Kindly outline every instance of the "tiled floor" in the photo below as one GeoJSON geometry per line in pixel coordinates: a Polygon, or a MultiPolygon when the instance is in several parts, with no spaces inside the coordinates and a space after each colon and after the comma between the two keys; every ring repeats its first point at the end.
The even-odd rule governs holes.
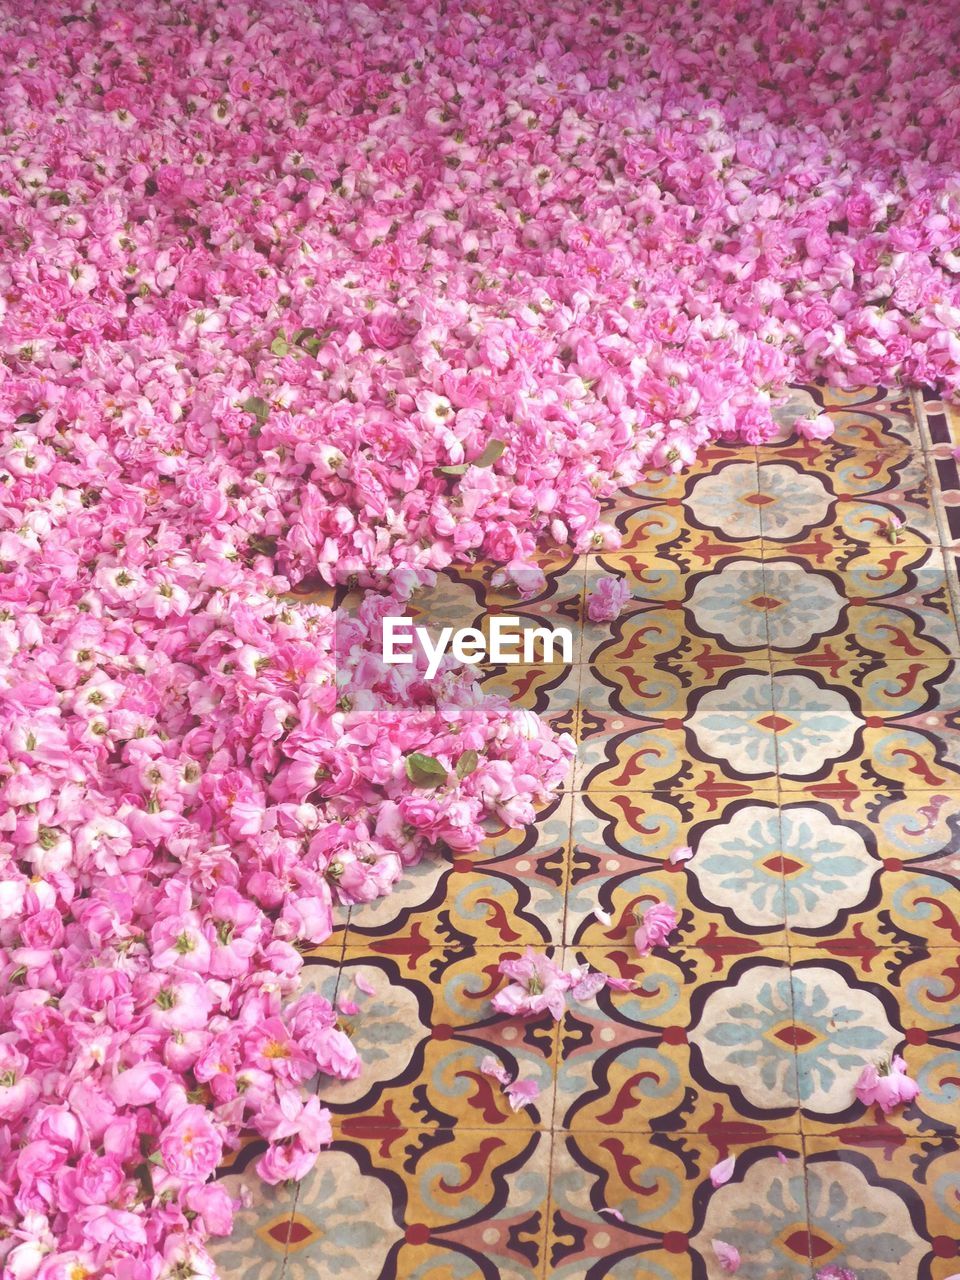
{"type": "Polygon", "coordinates": [[[478,855],[418,866],[389,901],[354,911],[337,944],[316,951],[308,975],[323,991],[350,990],[358,969],[375,985],[352,1029],[367,1067],[360,1081],[323,1091],[336,1117],[336,1143],[302,1187],[269,1191],[253,1183],[254,1202],[218,1255],[224,1280],[600,1280],[715,1280],[714,1237],[740,1248],[744,1280],[809,1280],[816,1269],[837,1262],[866,1280],[940,1280],[960,1270],[960,663],[956,579],[960,542],[960,478],[950,450],[960,426],[935,399],[874,391],[842,394],[797,390],[775,446],[710,449],[692,471],[647,483],[618,499],[611,513],[625,536],[618,554],[550,563],[547,591],[524,611],[575,623],[595,573],[625,573],[636,596],[616,625],[580,627],[574,664],[493,672],[489,682],[573,732],[581,748],[569,788],[531,830],[492,837],[478,855]],[[528,944],[638,981],[638,989],[571,1006],[562,1024],[512,1021],[492,1013],[498,961],[528,944]],[[852,1088],[861,1066],[900,1051],[924,1090],[919,1102],[886,1118],[856,1102],[852,1088]],[[681,916],[675,943],[640,960],[629,941],[633,908],[669,900],[681,916]],[[542,1088],[536,1106],[514,1113],[479,1063],[487,1053],[542,1088]],[[823,446],[791,437],[790,421],[824,402],[838,430],[823,446]],[[714,1191],[708,1169],[727,1154],[738,1155],[733,1181],[714,1191]],[[672,866],[669,851],[689,842],[694,860],[672,866]]]}

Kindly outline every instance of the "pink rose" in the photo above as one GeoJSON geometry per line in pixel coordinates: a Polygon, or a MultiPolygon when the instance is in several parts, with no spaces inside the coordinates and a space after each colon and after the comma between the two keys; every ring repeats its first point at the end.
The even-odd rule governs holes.
{"type": "Polygon", "coordinates": [[[917,1097],[920,1091],[919,1085],[906,1073],[906,1064],[902,1057],[894,1056],[889,1064],[882,1062],[879,1066],[869,1065],[863,1068],[855,1085],[856,1097],[866,1106],[877,1104],[885,1115],[900,1105],[908,1103],[917,1097]]]}
{"type": "Polygon", "coordinates": [[[165,1168],[173,1175],[187,1182],[203,1182],[214,1172],[222,1156],[222,1140],[206,1109],[199,1105],[188,1105],[181,1110],[161,1133],[159,1146],[165,1168]]]}
{"type": "Polygon", "coordinates": [[[640,956],[645,956],[655,947],[665,942],[677,925],[678,918],[674,909],[670,904],[660,902],[653,905],[645,911],[641,922],[634,934],[634,944],[640,956]]]}

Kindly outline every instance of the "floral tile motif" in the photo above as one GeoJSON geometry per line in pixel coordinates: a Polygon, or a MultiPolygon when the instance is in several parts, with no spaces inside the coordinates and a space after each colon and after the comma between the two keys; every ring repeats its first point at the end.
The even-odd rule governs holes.
{"type": "Polygon", "coordinates": [[[809,448],[812,468],[816,469],[821,444],[803,440],[793,427],[798,418],[811,418],[821,414],[828,416],[834,424],[834,433],[829,442],[833,447],[890,453],[906,449],[919,453],[922,447],[920,431],[912,398],[909,392],[872,387],[849,391],[814,385],[791,387],[787,400],[773,412],[782,429],[773,440],[759,449],[760,455],[782,452],[785,445],[798,450],[809,448]]]}
{"type": "Polygon", "coordinates": [[[793,1031],[791,975],[785,948],[764,948],[745,957],[719,955],[676,945],[640,958],[627,940],[620,946],[567,948],[564,967],[587,963],[597,970],[636,982],[631,991],[605,990],[588,1003],[572,1001],[561,1029],[554,1121],[557,1128],[616,1132],[698,1132],[719,1140],[760,1139],[766,1134],[798,1132],[798,1090],[793,1031]]]}
{"type": "Polygon", "coordinates": [[[811,948],[835,956],[876,956],[881,948],[923,946],[960,948],[960,855],[957,851],[960,826],[960,792],[934,791],[890,795],[874,792],[855,793],[833,802],[805,796],[785,797],[779,816],[779,846],[783,867],[786,919],[792,948],[811,948]]]}
{"type": "MultiPolygon", "coordinates": [[[[546,661],[580,661],[582,604],[588,564],[586,556],[543,559],[539,567],[542,579],[533,572],[519,575],[498,586],[493,585],[504,572],[492,563],[479,561],[472,565],[451,567],[437,575],[434,586],[417,591],[411,601],[410,612],[417,624],[438,630],[445,626],[458,628],[474,627],[488,637],[493,617],[517,618],[520,629],[527,630],[563,628],[571,634],[571,652],[567,660],[559,649],[546,661]]],[[[542,659],[542,645],[537,646],[537,658],[542,659]]]]}
{"type": "Polygon", "coordinates": [[[955,661],[944,658],[922,660],[843,662],[814,657],[791,664],[773,661],[773,719],[779,784],[784,791],[804,790],[828,800],[848,789],[903,791],[956,787],[960,781],[960,735],[956,726],[960,705],[960,669],[955,661]]]}
{"type": "Polygon", "coordinates": [[[721,956],[743,954],[786,942],[783,857],[779,834],[779,813],[774,794],[753,797],[745,787],[746,795],[700,794],[688,791],[637,793],[600,791],[574,797],[572,844],[565,930],[566,942],[589,946],[623,944],[631,934],[634,915],[656,900],[670,903],[679,915],[678,942],[721,956]],[[683,844],[697,849],[691,861],[670,863],[670,853],[683,844]],[[595,915],[597,908],[611,916],[611,925],[604,925],[595,915]]]}
{"type": "Polygon", "coordinates": [[[801,952],[792,955],[797,1063],[803,1131],[833,1137],[838,1141],[861,1140],[864,1134],[887,1135],[892,1142],[937,1133],[957,1133],[960,1092],[960,1014],[956,1005],[960,987],[960,953],[959,949],[891,948],[868,957],[828,958],[801,952]],[[863,1066],[886,1060],[894,1053],[901,1054],[922,1090],[920,1098],[885,1117],[878,1107],[865,1107],[855,1096],[854,1085],[863,1066]]]}
{"type": "MultiPolygon", "coordinates": [[[[585,624],[584,659],[596,665],[654,660],[660,654],[681,657],[722,655],[728,651],[765,656],[767,648],[767,621],[763,564],[758,552],[752,556],[732,545],[725,554],[706,566],[697,564],[681,551],[669,550],[655,556],[633,552],[604,555],[596,559],[596,574],[612,574],[626,582],[633,596],[615,623],[585,624]]],[[[588,573],[588,591],[595,574],[588,573]]]]}
{"type": "Polygon", "coordinates": [[[595,790],[664,789],[726,787],[731,781],[750,785],[756,790],[774,788],[776,777],[776,739],[770,666],[728,653],[717,658],[702,655],[692,659],[661,658],[656,664],[626,663],[592,666],[585,671],[581,689],[581,742],[575,777],[579,786],[595,790]]]}
{"type": "Polygon", "coordinates": [[[691,563],[706,568],[719,556],[730,554],[730,543],[736,544],[733,550],[747,554],[759,552],[760,526],[757,514],[756,451],[748,447],[709,446],[702,451],[694,464],[675,474],[658,472],[606,502],[607,520],[618,529],[622,537],[621,551],[650,554],[669,549],[685,556],[691,563]],[[731,527],[729,531],[718,527],[718,517],[731,527]]]}
{"type": "MultiPolygon", "coordinates": [[[[900,1280],[903,1276],[927,1276],[933,1241],[918,1190],[900,1181],[908,1159],[899,1160],[896,1173],[882,1166],[882,1173],[867,1152],[839,1152],[811,1143],[805,1147],[805,1169],[785,1151],[785,1163],[773,1151],[751,1150],[738,1160],[734,1179],[711,1194],[700,1231],[690,1243],[701,1250],[713,1239],[721,1238],[740,1250],[742,1262],[737,1274],[756,1280],[772,1277],[809,1277],[813,1270],[833,1265],[853,1268],[859,1280],[900,1280]]],[[[909,1155],[923,1157],[922,1149],[913,1149],[909,1155]]],[[[935,1228],[944,1219],[934,1219],[935,1228]]],[[[719,1272],[707,1270],[711,1278],[719,1272]]]]}
{"type": "Polygon", "coordinates": [[[853,1269],[860,1280],[895,1280],[914,1275],[942,1280],[956,1273],[960,1256],[960,1149],[954,1137],[893,1142],[867,1139],[839,1147],[829,1139],[807,1138],[807,1202],[809,1209],[809,1252],[818,1267],[833,1265],[853,1269]]]}
{"type": "MultiPolygon", "coordinates": [[[[235,1215],[233,1232],[229,1237],[213,1241],[209,1250],[221,1276],[229,1276],[231,1280],[281,1280],[287,1250],[300,1234],[301,1228],[294,1216],[297,1189],[289,1186],[270,1186],[240,1170],[226,1174],[220,1181],[234,1201],[239,1201],[244,1188],[255,1187],[249,1206],[240,1208],[235,1215]]],[[[237,1162],[246,1167],[265,1146],[259,1142],[255,1152],[251,1149],[248,1160],[237,1162]]]]}
{"type": "Polygon", "coordinates": [[[408,948],[412,953],[422,946],[492,946],[501,947],[562,942],[565,884],[571,829],[572,798],[559,798],[539,814],[536,824],[518,831],[506,829],[489,837],[476,854],[439,854],[404,871],[402,879],[388,897],[352,908],[349,932],[350,947],[371,947],[408,948]]]}
{"type": "Polygon", "coordinates": [[[816,657],[825,661],[870,659],[892,661],[960,654],[960,639],[943,552],[938,548],[895,545],[852,548],[820,547],[816,552],[801,556],[766,548],[764,563],[763,597],[769,649],[776,656],[816,657]]]}
{"type": "MultiPolygon", "coordinates": [[[[360,1006],[359,1013],[347,1019],[348,1029],[365,1066],[355,1081],[324,1081],[321,1092],[334,1117],[336,1128],[347,1136],[364,1135],[370,1125],[431,1128],[463,1126],[499,1132],[515,1129],[530,1131],[549,1126],[556,1065],[556,1027],[548,1017],[539,1021],[505,1018],[494,1011],[490,998],[504,982],[497,969],[501,958],[520,955],[519,950],[457,944],[439,949],[410,936],[372,940],[347,948],[341,970],[341,992],[360,1006]],[[513,1112],[498,1082],[480,1071],[481,1061],[490,1054],[515,1078],[534,1080],[541,1090],[535,1105],[513,1112]],[[372,997],[355,985],[357,976],[374,990],[372,997]]],[[[331,996],[327,985],[320,984],[321,993],[331,996]]]]}
{"type": "Polygon", "coordinates": [[[546,1239],[551,1134],[516,1130],[494,1133],[469,1127],[422,1129],[384,1126],[364,1136],[339,1136],[301,1192],[295,1218],[304,1233],[289,1251],[285,1276],[292,1280],[315,1280],[319,1276],[349,1276],[354,1280],[534,1280],[541,1275],[546,1239]]]}
{"type": "Polygon", "coordinates": [[[547,1260],[550,1280],[703,1280],[719,1280],[721,1273],[712,1246],[715,1239],[739,1243],[745,1261],[740,1273],[762,1280],[809,1280],[807,1256],[793,1250],[805,1236],[807,1227],[800,1142],[789,1134],[747,1143],[736,1135],[717,1142],[696,1135],[659,1133],[620,1137],[613,1133],[585,1131],[555,1133],[547,1260]],[[734,1181],[714,1190],[708,1176],[712,1164],[729,1155],[736,1158],[734,1181]],[[772,1184],[787,1184],[786,1198],[772,1190],[772,1184]],[[621,1219],[602,1210],[615,1210],[621,1219]],[[781,1165],[778,1152],[788,1161],[781,1165]]]}
{"type": "Polygon", "coordinates": [[[771,459],[762,459],[759,466],[759,519],[764,547],[875,546],[890,544],[891,521],[897,522],[897,546],[938,545],[939,537],[923,457],[910,452],[884,453],[874,449],[852,450],[828,443],[818,446],[816,459],[811,466],[811,444],[805,441],[802,449],[779,449],[771,459]]]}

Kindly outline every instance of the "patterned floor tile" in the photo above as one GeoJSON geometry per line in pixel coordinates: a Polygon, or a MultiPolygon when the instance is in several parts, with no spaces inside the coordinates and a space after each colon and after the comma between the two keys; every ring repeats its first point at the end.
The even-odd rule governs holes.
{"type": "MultiPolygon", "coordinates": [[[[232,1199],[239,1203],[243,1191],[253,1189],[254,1195],[247,1207],[242,1207],[235,1213],[233,1231],[229,1238],[212,1240],[210,1250],[220,1276],[236,1280],[281,1280],[287,1251],[300,1235],[302,1229],[294,1217],[297,1188],[288,1185],[270,1186],[256,1179],[251,1167],[255,1157],[254,1144],[250,1144],[249,1160],[241,1161],[242,1171],[227,1174],[219,1180],[232,1199]]],[[[265,1144],[261,1143],[255,1145],[255,1151],[262,1151],[265,1144]]]]}
{"type": "Polygon", "coordinates": [[[769,647],[775,657],[799,656],[816,657],[825,661],[870,659],[896,661],[960,654],[960,639],[943,552],[937,547],[888,545],[884,547],[820,548],[816,554],[797,556],[789,548],[781,552],[766,548],[762,592],[769,647]]]}
{"type": "Polygon", "coordinates": [[[761,459],[759,467],[760,504],[759,517],[764,547],[789,548],[847,547],[891,545],[891,521],[897,522],[896,545],[913,546],[938,545],[939,537],[923,456],[910,451],[882,452],[875,449],[852,449],[829,441],[817,447],[815,464],[811,467],[809,442],[803,442],[803,449],[780,448],[773,457],[761,459]]]}
{"type": "MultiPolygon", "coordinates": [[[[347,1136],[363,1135],[369,1126],[449,1128],[454,1125],[499,1132],[514,1129],[532,1131],[550,1125],[558,1034],[551,1018],[529,1022],[496,1014],[490,998],[505,982],[497,970],[499,961],[522,950],[498,947],[454,946],[440,949],[410,938],[386,938],[347,948],[341,971],[341,991],[361,1008],[345,1021],[365,1067],[357,1081],[323,1081],[322,1098],[334,1115],[336,1127],[347,1136]],[[495,1056],[514,1078],[534,1081],[541,1090],[536,1105],[513,1112],[499,1083],[479,1070],[485,1056],[495,1056]],[[356,975],[376,992],[371,997],[355,986],[356,975]]],[[[326,974],[318,987],[327,997],[333,974],[326,974]]]]}
{"type": "Polygon", "coordinates": [[[960,947],[951,949],[891,948],[872,955],[840,959],[793,952],[792,958],[798,1077],[804,1133],[859,1140],[863,1133],[888,1134],[893,1141],[937,1133],[957,1133],[960,1085],[960,1014],[956,1005],[960,987],[960,947]],[[857,1100],[854,1088],[862,1067],[887,1061],[894,1052],[902,1055],[923,1093],[917,1100],[885,1116],[877,1106],[867,1107],[857,1100]]]}
{"type": "Polygon", "coordinates": [[[709,567],[695,565],[683,552],[671,550],[656,556],[627,551],[598,557],[587,577],[588,589],[599,574],[614,575],[628,585],[633,596],[615,623],[586,623],[584,635],[584,659],[595,665],[651,661],[661,654],[677,657],[718,657],[729,651],[766,657],[767,627],[763,561],[757,551],[751,555],[733,544],[709,567]]]}
{"type": "Polygon", "coordinates": [[[655,901],[670,902],[680,917],[678,941],[720,956],[741,954],[786,941],[783,856],[781,849],[779,814],[775,795],[748,797],[686,791],[640,793],[599,791],[574,796],[572,847],[565,930],[565,941],[588,946],[622,944],[630,937],[635,912],[655,901]],[[694,859],[671,864],[670,853],[684,844],[697,850],[694,859]],[[598,908],[612,918],[606,926],[595,915],[598,908]]]}
{"type": "Polygon", "coordinates": [[[759,550],[760,524],[757,512],[756,452],[752,449],[711,446],[703,450],[695,463],[678,473],[652,472],[647,479],[606,502],[607,518],[622,534],[622,551],[649,554],[669,549],[682,553],[691,563],[707,569],[717,557],[728,554],[728,545],[734,541],[745,555],[759,550]]]}
{"type": "Polygon", "coordinates": [[[786,447],[809,450],[810,469],[816,470],[820,442],[803,440],[793,427],[798,418],[811,418],[821,414],[828,416],[834,424],[834,433],[827,444],[855,450],[890,452],[905,448],[919,453],[923,447],[920,430],[911,394],[901,390],[887,390],[877,387],[846,391],[815,385],[791,387],[787,401],[774,410],[774,416],[782,428],[772,440],[759,447],[760,456],[779,454],[786,447]]]}
{"type": "Polygon", "coordinates": [[[958,1272],[960,1254],[960,1155],[956,1139],[944,1138],[898,1142],[880,1141],[836,1145],[831,1139],[805,1139],[807,1162],[807,1201],[809,1208],[809,1250],[816,1267],[845,1266],[865,1280],[904,1280],[908,1276],[944,1280],[958,1272]]]}
{"type": "Polygon", "coordinates": [[[348,941],[352,947],[367,946],[376,954],[398,954],[401,947],[486,945],[501,947],[562,942],[565,882],[571,832],[572,798],[564,797],[548,805],[533,826],[519,830],[504,829],[488,838],[476,854],[437,854],[406,870],[388,897],[352,908],[348,941]]]}
{"type": "Polygon", "coordinates": [[[626,663],[592,666],[585,669],[580,692],[581,742],[575,776],[577,787],[593,790],[722,789],[734,782],[759,790],[774,788],[776,777],[776,741],[770,666],[733,653],[718,658],[660,659],[656,664],[626,663]]]}
{"type": "Polygon", "coordinates": [[[551,1134],[507,1130],[494,1133],[468,1128],[419,1129],[386,1127],[366,1137],[339,1137],[325,1154],[314,1175],[302,1188],[295,1215],[303,1235],[290,1249],[286,1272],[287,1280],[315,1280],[319,1277],[349,1276],[351,1280],[536,1280],[543,1275],[551,1144],[551,1134]]]}
{"type": "Polygon", "coordinates": [[[781,806],[779,846],[784,874],[786,919],[792,948],[810,948],[838,956],[875,956],[880,948],[895,946],[960,947],[960,855],[957,851],[960,822],[960,792],[918,792],[892,796],[874,792],[856,793],[833,803],[797,795],[781,806]]]}
{"type": "Polygon", "coordinates": [[[633,991],[604,990],[590,1002],[572,1002],[561,1030],[554,1122],[557,1128],[615,1132],[700,1132],[715,1140],[760,1140],[768,1133],[799,1132],[797,1072],[793,1039],[792,989],[786,948],[757,948],[747,957],[712,954],[692,947],[670,946],[641,959],[627,938],[621,946],[567,948],[564,968],[580,964],[637,983],[633,991]]]}
{"type": "Polygon", "coordinates": [[[606,1132],[556,1133],[547,1254],[550,1280],[718,1280],[722,1274],[712,1246],[715,1239],[738,1244],[745,1260],[739,1274],[762,1280],[809,1280],[808,1259],[791,1248],[806,1238],[807,1220],[799,1142],[791,1135],[746,1144],[733,1139],[716,1145],[686,1134],[617,1135],[606,1132]],[[708,1179],[711,1165],[730,1154],[736,1158],[734,1179],[715,1190],[708,1179]],[[612,1208],[622,1219],[605,1212],[612,1208]]]}
{"type": "Polygon", "coordinates": [[[955,661],[944,658],[850,663],[813,657],[790,663],[773,661],[774,734],[779,782],[783,791],[806,791],[827,800],[847,789],[900,791],[956,788],[960,781],[960,669],[955,661]]]}

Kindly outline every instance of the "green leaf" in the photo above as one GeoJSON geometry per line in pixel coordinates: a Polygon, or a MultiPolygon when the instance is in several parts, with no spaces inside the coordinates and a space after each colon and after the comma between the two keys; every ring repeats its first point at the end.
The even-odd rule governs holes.
{"type": "Polygon", "coordinates": [[[406,775],[415,786],[426,787],[436,787],[446,781],[447,771],[439,761],[432,757],[422,753],[416,752],[407,756],[405,760],[406,775]]]}
{"type": "Polygon", "coordinates": [[[463,752],[457,760],[455,768],[456,776],[461,780],[470,775],[477,768],[479,761],[478,753],[474,750],[470,749],[463,752]]]}
{"type": "Polygon", "coordinates": [[[276,555],[277,549],[277,539],[275,536],[255,535],[249,539],[249,546],[258,554],[272,556],[276,555]]]}
{"type": "Polygon", "coordinates": [[[324,346],[334,330],[329,328],[319,332],[313,327],[307,327],[298,330],[294,333],[292,341],[296,345],[300,347],[313,357],[317,355],[318,351],[324,346]]]}
{"type": "Polygon", "coordinates": [[[489,467],[502,456],[506,448],[505,442],[497,439],[492,439],[488,443],[478,458],[474,459],[471,465],[481,467],[489,467]]]}
{"type": "Polygon", "coordinates": [[[150,1164],[157,1165],[162,1165],[163,1161],[163,1155],[158,1149],[147,1156],[147,1160],[150,1164]]]}
{"type": "Polygon", "coordinates": [[[285,357],[290,352],[290,345],[286,339],[285,335],[281,332],[270,344],[270,350],[272,354],[279,358],[285,357]]]}
{"type": "Polygon", "coordinates": [[[243,403],[242,408],[244,411],[254,414],[261,426],[267,421],[270,411],[270,407],[269,403],[259,396],[251,396],[243,403]]]}
{"type": "Polygon", "coordinates": [[[308,167],[300,169],[299,176],[307,181],[314,182],[317,178],[317,174],[312,168],[308,167]]]}
{"type": "Polygon", "coordinates": [[[64,191],[51,191],[48,196],[49,200],[55,205],[61,205],[66,206],[70,205],[70,197],[68,193],[64,191]]]}
{"type": "Polygon", "coordinates": [[[465,474],[468,468],[467,464],[456,464],[454,465],[434,467],[434,474],[457,477],[465,474]]]}

